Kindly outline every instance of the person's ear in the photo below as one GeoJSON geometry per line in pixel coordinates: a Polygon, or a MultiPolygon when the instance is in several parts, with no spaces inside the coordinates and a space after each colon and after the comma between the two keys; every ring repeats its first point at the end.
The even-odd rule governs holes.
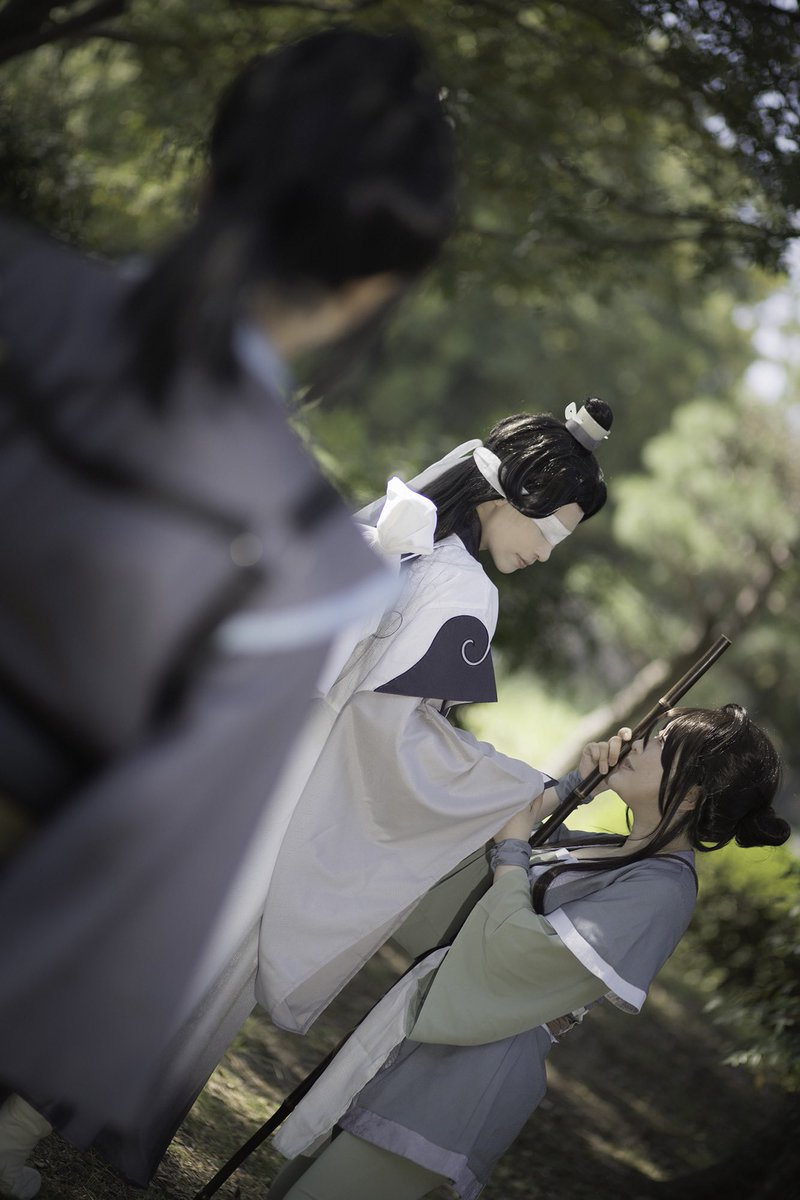
{"type": "Polygon", "coordinates": [[[701,797],[701,789],[698,785],[694,785],[689,791],[684,799],[678,807],[676,812],[682,814],[692,811],[697,805],[701,797]]]}

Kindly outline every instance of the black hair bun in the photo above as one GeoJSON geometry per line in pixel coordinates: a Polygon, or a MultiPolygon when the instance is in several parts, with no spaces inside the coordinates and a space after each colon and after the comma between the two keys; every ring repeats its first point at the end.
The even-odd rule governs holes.
{"type": "Polygon", "coordinates": [[[591,417],[608,433],[613,425],[613,413],[609,404],[599,397],[591,397],[584,402],[584,406],[591,417]]]}
{"type": "Polygon", "coordinates": [[[747,813],[737,824],[735,834],[736,843],[742,847],[781,845],[789,839],[791,832],[789,824],[770,807],[762,809],[754,809],[747,813]]]}

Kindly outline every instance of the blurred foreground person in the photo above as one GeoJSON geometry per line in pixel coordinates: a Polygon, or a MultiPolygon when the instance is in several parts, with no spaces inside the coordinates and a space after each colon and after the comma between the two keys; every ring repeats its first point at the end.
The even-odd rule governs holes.
{"type": "MultiPolygon", "coordinates": [[[[159,1059],[177,1025],[197,1004],[223,961],[263,904],[270,866],[270,794],[304,717],[332,638],[341,626],[387,600],[393,586],[286,421],[284,362],[356,331],[431,262],[453,221],[452,135],[414,38],[339,30],[318,34],[257,59],[236,78],[218,109],[211,140],[211,179],[197,222],[138,283],[56,244],[0,223],[0,494],[4,571],[0,593],[0,1083],[28,1099],[80,1147],[91,1143],[99,1129],[134,1130],[156,1081],[159,1059]],[[260,867],[242,879],[246,852],[260,867]]],[[[0,1116],[0,1193],[33,1196],[39,1180],[22,1164],[43,1120],[15,1097],[0,1116]]]]}

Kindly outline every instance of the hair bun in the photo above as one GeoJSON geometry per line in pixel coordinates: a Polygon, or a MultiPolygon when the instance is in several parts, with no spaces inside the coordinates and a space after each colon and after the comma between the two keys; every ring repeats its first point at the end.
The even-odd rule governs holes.
{"type": "Polygon", "coordinates": [[[613,412],[609,404],[599,397],[591,397],[584,402],[584,406],[593,419],[608,433],[613,425],[613,412]]]}
{"type": "Polygon", "coordinates": [[[736,843],[742,847],[781,845],[789,839],[791,832],[789,824],[770,807],[763,809],[753,809],[737,823],[735,835],[736,843]]]}
{"type": "Polygon", "coordinates": [[[593,453],[608,436],[613,422],[613,414],[609,405],[598,397],[591,397],[585,401],[579,410],[576,403],[572,403],[567,406],[564,413],[566,428],[578,444],[587,452],[593,453]]]}

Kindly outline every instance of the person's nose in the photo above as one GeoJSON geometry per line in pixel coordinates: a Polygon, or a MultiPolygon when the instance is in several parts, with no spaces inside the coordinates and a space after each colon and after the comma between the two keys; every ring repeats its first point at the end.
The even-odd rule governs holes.
{"type": "Polygon", "coordinates": [[[551,556],[552,548],[549,544],[545,543],[537,552],[537,557],[539,562],[547,562],[551,556]]]}

